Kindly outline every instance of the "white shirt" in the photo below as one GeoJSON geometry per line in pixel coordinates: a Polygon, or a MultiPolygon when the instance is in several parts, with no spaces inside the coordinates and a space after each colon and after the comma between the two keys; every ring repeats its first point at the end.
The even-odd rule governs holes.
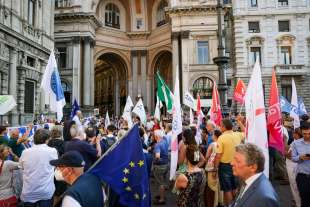
{"type": "Polygon", "coordinates": [[[239,197],[241,198],[247,190],[258,178],[262,173],[257,173],[259,174],[256,174],[250,177],[245,181],[246,185],[244,190],[241,196],[239,197]]]}
{"type": "Polygon", "coordinates": [[[55,190],[54,179],[54,167],[49,164],[50,160],[58,159],[58,155],[56,149],[49,147],[45,144],[41,144],[39,145],[35,145],[31,148],[26,149],[23,151],[19,161],[21,166],[23,170],[23,185],[21,197],[21,200],[25,202],[31,202],[33,203],[39,200],[46,200],[51,199],[55,190]]]}
{"type": "Polygon", "coordinates": [[[62,207],[81,207],[80,203],[70,196],[65,196],[62,202],[62,207]]]}
{"type": "Polygon", "coordinates": [[[75,123],[79,129],[83,129],[83,126],[78,116],[76,114],[72,119],[75,123]]]}

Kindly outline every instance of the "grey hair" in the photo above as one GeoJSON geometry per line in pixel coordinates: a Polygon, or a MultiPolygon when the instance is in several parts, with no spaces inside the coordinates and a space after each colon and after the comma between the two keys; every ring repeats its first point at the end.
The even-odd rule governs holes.
{"type": "Polygon", "coordinates": [[[257,165],[257,169],[256,172],[259,173],[264,171],[265,158],[263,153],[261,149],[256,145],[251,143],[247,143],[245,144],[241,144],[237,146],[236,147],[236,152],[243,154],[245,156],[247,165],[252,165],[256,164],[257,165]]]}

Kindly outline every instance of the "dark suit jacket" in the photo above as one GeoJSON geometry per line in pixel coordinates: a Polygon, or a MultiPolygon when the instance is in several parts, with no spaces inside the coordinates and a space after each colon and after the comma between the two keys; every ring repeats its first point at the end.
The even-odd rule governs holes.
{"type": "Polygon", "coordinates": [[[244,193],[240,200],[236,203],[237,204],[232,206],[236,207],[280,207],[280,204],[279,199],[277,194],[274,190],[270,182],[263,173],[262,175],[260,175],[244,193]]]}

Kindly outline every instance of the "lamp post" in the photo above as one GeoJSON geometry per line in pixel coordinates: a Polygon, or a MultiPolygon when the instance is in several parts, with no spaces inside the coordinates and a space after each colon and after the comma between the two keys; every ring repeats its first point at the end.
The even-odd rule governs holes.
{"type": "Polygon", "coordinates": [[[222,28],[222,13],[223,7],[222,0],[217,0],[217,9],[218,29],[217,35],[218,37],[218,57],[213,58],[214,63],[218,66],[219,74],[218,90],[219,90],[220,99],[222,107],[222,112],[226,113],[228,112],[227,99],[227,89],[228,89],[227,85],[226,66],[229,61],[229,57],[226,57],[224,53],[223,41],[222,28]]]}

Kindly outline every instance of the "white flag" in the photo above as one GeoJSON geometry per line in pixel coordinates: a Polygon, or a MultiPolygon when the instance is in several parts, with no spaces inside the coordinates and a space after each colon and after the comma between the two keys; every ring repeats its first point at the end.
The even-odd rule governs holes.
{"type": "Polygon", "coordinates": [[[64,95],[63,91],[59,74],[57,69],[57,65],[54,53],[54,51],[51,52],[42,80],[41,87],[41,88],[44,92],[45,100],[45,104],[49,104],[50,110],[57,113],[57,120],[60,122],[63,116],[63,108],[66,104],[64,95]]]}
{"type": "Polygon", "coordinates": [[[194,117],[192,109],[190,107],[190,124],[193,124],[194,122],[194,117]]]}
{"type": "Polygon", "coordinates": [[[128,96],[126,102],[123,113],[122,118],[123,116],[124,120],[126,120],[128,124],[128,127],[131,128],[133,124],[132,122],[131,111],[132,107],[134,107],[132,100],[130,96],[128,96]]]}
{"type": "Polygon", "coordinates": [[[140,98],[136,105],[135,106],[132,112],[136,114],[136,115],[140,117],[141,122],[145,125],[146,123],[146,115],[142,99],[140,98]]]}
{"type": "Polygon", "coordinates": [[[178,141],[177,137],[181,132],[182,134],[182,121],[181,108],[180,99],[178,71],[178,67],[176,67],[176,75],[174,92],[173,101],[173,107],[172,114],[173,118],[172,123],[172,130],[171,149],[171,153],[170,172],[170,181],[174,178],[177,167],[178,157],[178,141]]]}
{"type": "Polygon", "coordinates": [[[106,128],[111,124],[108,112],[107,110],[105,120],[105,128],[106,128]]]}
{"type": "Polygon", "coordinates": [[[13,96],[11,95],[0,95],[0,115],[3,115],[11,110],[17,105],[15,100],[13,96]]]}
{"type": "Polygon", "coordinates": [[[246,142],[255,144],[261,148],[265,156],[265,168],[264,172],[267,177],[269,177],[269,161],[268,146],[267,131],[266,120],[264,100],[263,88],[262,86],[261,71],[258,59],[257,59],[255,64],[247,90],[245,96],[245,104],[247,124],[247,135],[246,142]]]}
{"type": "Polygon", "coordinates": [[[184,105],[185,105],[189,107],[194,110],[198,109],[197,108],[197,104],[196,101],[193,97],[189,92],[186,92],[184,95],[184,105]]]}
{"type": "Polygon", "coordinates": [[[294,129],[298,128],[300,127],[300,123],[298,109],[298,103],[297,92],[295,82],[293,77],[292,79],[292,97],[291,102],[292,108],[291,106],[290,116],[294,118],[294,129]]]}
{"type": "Polygon", "coordinates": [[[160,114],[161,116],[160,112],[161,107],[162,109],[162,104],[158,97],[159,96],[156,96],[157,98],[155,110],[154,115],[155,118],[160,121],[160,114]]]}

